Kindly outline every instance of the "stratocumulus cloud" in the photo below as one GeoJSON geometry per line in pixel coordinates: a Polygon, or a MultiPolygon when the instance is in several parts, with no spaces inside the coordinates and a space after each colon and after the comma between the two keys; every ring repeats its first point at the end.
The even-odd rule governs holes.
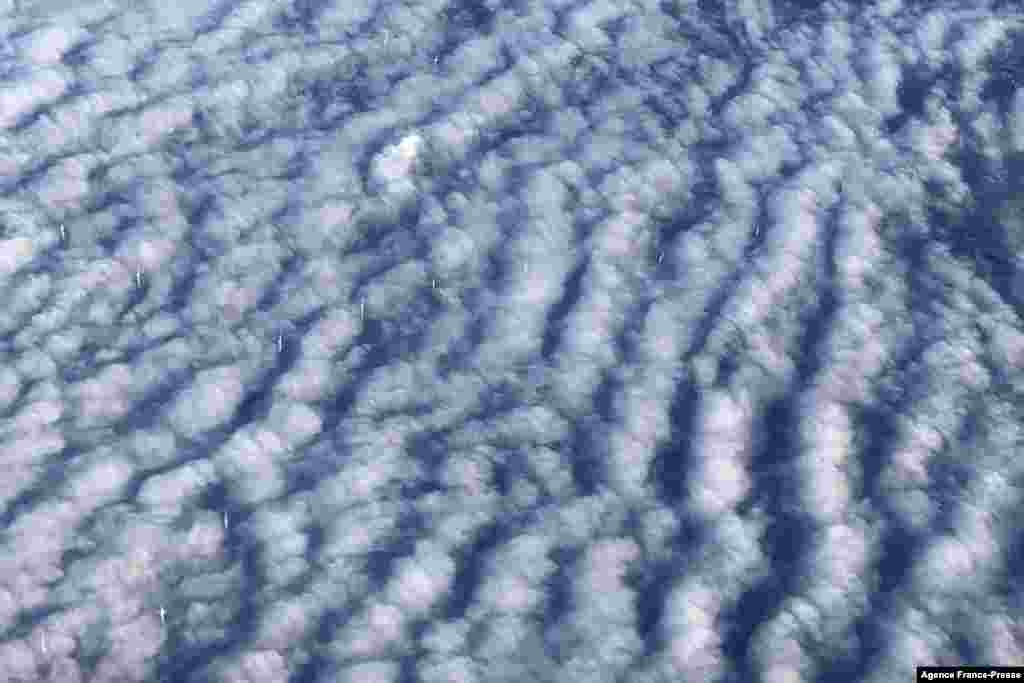
{"type": "Polygon", "coordinates": [[[227,682],[741,681],[909,680],[917,664],[1024,664],[1024,500],[1024,12],[1002,0],[838,2],[541,1],[65,3],[11,0],[0,7],[0,682],[227,682]]]}

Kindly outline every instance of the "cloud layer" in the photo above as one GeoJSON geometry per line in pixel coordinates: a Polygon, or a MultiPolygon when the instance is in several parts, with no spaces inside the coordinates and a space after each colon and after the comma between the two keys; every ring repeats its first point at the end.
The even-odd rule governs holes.
{"type": "Polygon", "coordinates": [[[1024,385],[1024,15],[1010,3],[885,1],[858,8],[839,2],[538,1],[82,3],[12,0],[0,9],[0,615],[0,681],[394,682],[762,680],[766,682],[905,679],[916,664],[1024,664],[1023,509],[1024,385]]]}

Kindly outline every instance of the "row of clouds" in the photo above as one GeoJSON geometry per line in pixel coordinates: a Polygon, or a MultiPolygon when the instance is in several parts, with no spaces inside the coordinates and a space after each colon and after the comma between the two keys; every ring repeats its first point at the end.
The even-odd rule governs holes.
{"type": "Polygon", "coordinates": [[[8,8],[0,67],[0,298],[0,678],[12,681],[604,681],[892,679],[924,663],[1024,663],[1019,517],[1024,353],[1021,184],[1024,132],[1022,14],[990,2],[920,6],[891,0],[868,6],[665,2],[368,3],[86,4],[69,10],[26,0],[8,8]]]}

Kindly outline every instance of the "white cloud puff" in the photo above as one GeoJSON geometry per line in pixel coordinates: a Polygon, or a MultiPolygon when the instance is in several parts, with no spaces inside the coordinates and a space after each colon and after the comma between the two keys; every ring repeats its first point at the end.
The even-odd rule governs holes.
{"type": "Polygon", "coordinates": [[[203,370],[196,375],[192,384],[176,398],[168,416],[170,423],[179,434],[193,438],[206,431],[221,425],[231,417],[242,401],[245,389],[241,369],[233,366],[203,370]]]}

